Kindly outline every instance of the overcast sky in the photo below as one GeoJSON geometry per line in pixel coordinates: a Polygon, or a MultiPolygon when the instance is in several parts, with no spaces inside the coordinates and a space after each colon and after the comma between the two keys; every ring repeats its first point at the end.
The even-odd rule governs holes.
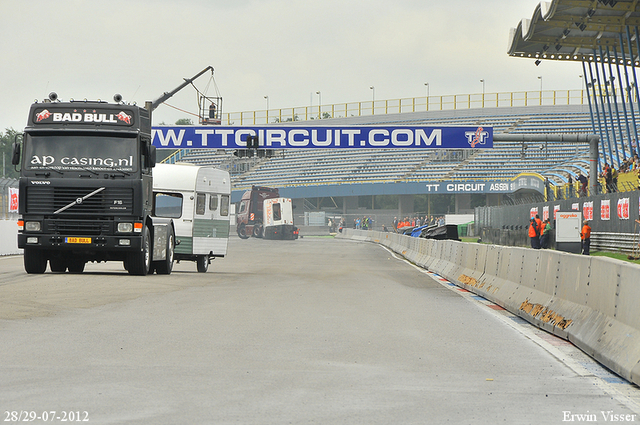
{"type": "MultiPolygon", "coordinates": [[[[87,0],[0,0],[0,132],[9,127],[20,130],[26,125],[29,104],[55,90],[61,99],[111,99],[118,92],[127,100],[142,105],[147,100],[153,100],[210,65],[215,68],[215,81],[224,100],[224,113],[266,109],[266,95],[271,109],[318,104],[317,90],[324,104],[372,100],[372,85],[377,100],[425,96],[427,81],[432,96],[483,92],[480,78],[486,80],[486,92],[539,91],[541,75],[544,89],[580,90],[581,63],[545,61],[537,68],[532,60],[508,57],[509,29],[532,15],[538,0],[339,0],[183,0],[179,1],[159,0],[101,1],[87,0]]],[[[167,103],[197,114],[197,93],[188,86],[167,103]]],[[[154,113],[154,125],[193,117],[162,105],[154,113]]],[[[209,73],[194,82],[203,91],[209,82],[209,73]]]]}

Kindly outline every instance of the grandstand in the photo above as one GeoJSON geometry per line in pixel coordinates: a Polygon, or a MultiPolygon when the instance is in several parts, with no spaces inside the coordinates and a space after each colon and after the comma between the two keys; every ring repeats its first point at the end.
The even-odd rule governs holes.
{"type": "MultiPolygon", "coordinates": [[[[493,149],[439,150],[365,149],[347,151],[336,149],[292,149],[279,151],[272,158],[238,159],[229,151],[202,149],[192,149],[182,156],[181,161],[218,166],[231,172],[235,190],[240,190],[256,185],[280,187],[299,186],[317,186],[331,184],[392,183],[431,181],[487,181],[491,180],[510,181],[522,172],[537,172],[557,184],[565,183],[569,174],[575,178],[578,172],[588,173],[588,147],[565,142],[526,143],[495,141],[493,149]]],[[[588,109],[585,105],[563,105],[503,108],[490,108],[449,111],[431,111],[330,119],[322,120],[325,125],[392,125],[459,126],[492,126],[495,134],[515,134],[592,133],[592,126],[588,109]]],[[[292,124],[309,123],[299,121],[292,124]]]]}

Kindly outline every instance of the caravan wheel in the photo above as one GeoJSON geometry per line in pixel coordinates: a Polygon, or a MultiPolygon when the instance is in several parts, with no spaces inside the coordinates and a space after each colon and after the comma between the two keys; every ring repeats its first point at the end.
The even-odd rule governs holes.
{"type": "Polygon", "coordinates": [[[209,255],[205,255],[201,256],[198,256],[196,261],[197,265],[197,271],[201,273],[206,273],[208,269],[209,265],[209,255]]]}

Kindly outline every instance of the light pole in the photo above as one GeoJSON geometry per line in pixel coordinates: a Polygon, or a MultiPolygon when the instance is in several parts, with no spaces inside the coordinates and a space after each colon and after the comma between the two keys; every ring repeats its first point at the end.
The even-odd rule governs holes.
{"type": "Polygon", "coordinates": [[[374,114],[375,108],[375,88],[374,86],[370,86],[370,88],[372,91],[372,115],[374,114]]]}
{"type": "Polygon", "coordinates": [[[321,107],[322,104],[321,99],[321,93],[320,91],[316,91],[316,95],[317,94],[319,98],[318,111],[318,118],[320,119],[322,118],[321,107]]]}
{"type": "Polygon", "coordinates": [[[269,105],[269,96],[265,95],[264,98],[266,101],[266,121],[268,125],[268,121],[269,105]]]}
{"type": "Polygon", "coordinates": [[[543,91],[543,81],[542,76],[541,76],[536,77],[540,80],[540,105],[542,105],[543,91]]]}
{"type": "Polygon", "coordinates": [[[480,81],[482,84],[482,106],[484,109],[485,103],[485,81],[484,79],[480,79],[480,81]]]}
{"type": "Polygon", "coordinates": [[[429,83],[427,82],[423,84],[426,86],[426,109],[428,112],[429,108],[429,83]]]}

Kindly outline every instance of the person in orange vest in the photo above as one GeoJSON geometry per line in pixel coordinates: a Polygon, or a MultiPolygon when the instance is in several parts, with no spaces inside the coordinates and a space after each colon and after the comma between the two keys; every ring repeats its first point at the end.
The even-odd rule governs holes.
{"type": "Polygon", "coordinates": [[[536,217],[532,217],[530,221],[528,234],[530,238],[531,243],[531,247],[534,249],[540,249],[540,234],[539,227],[535,218],[536,217]]]}
{"type": "Polygon", "coordinates": [[[537,215],[536,213],[535,218],[538,228],[538,234],[541,236],[543,233],[544,225],[540,218],[538,214],[537,215]]]}
{"type": "Polygon", "coordinates": [[[580,235],[581,235],[582,249],[582,254],[585,255],[590,255],[590,240],[591,230],[592,230],[588,223],[589,223],[588,219],[583,221],[583,226],[580,235]]]}

